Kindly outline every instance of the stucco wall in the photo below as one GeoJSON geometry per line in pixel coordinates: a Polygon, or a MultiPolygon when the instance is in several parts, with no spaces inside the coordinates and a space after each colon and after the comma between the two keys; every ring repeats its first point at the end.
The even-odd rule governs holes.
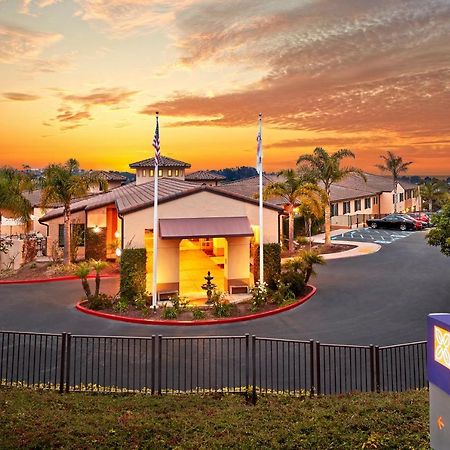
{"type": "MultiPolygon", "coordinates": [[[[165,203],[159,204],[158,211],[159,218],[185,218],[208,217],[232,217],[247,216],[251,225],[259,225],[259,213],[257,205],[252,204],[209,192],[203,191],[165,203]]],[[[124,243],[126,244],[131,242],[130,247],[144,247],[144,228],[153,229],[153,208],[147,208],[142,210],[131,213],[124,216],[124,243]]],[[[271,242],[278,242],[278,212],[264,207],[263,219],[264,221],[264,240],[266,243],[271,242]]]]}

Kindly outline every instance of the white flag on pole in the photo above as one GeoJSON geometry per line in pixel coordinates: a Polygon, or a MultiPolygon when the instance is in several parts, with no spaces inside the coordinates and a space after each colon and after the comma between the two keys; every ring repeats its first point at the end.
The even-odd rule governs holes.
{"type": "Polygon", "coordinates": [[[259,114],[259,124],[257,136],[256,140],[257,142],[256,168],[258,174],[260,174],[262,170],[262,156],[263,158],[262,151],[263,153],[262,144],[262,114],[259,114]]]}

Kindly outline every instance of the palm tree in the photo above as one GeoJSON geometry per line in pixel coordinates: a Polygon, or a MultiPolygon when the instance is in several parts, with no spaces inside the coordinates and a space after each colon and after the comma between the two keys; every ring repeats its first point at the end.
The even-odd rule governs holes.
{"type": "Polygon", "coordinates": [[[297,213],[304,218],[305,230],[307,233],[309,241],[309,247],[311,250],[312,244],[312,223],[313,219],[318,220],[324,216],[324,212],[326,203],[326,194],[319,195],[316,193],[312,193],[310,197],[306,199],[296,208],[297,213]]]}
{"type": "Polygon", "coordinates": [[[87,299],[90,300],[92,296],[92,295],[89,283],[87,278],[91,270],[91,266],[88,261],[84,261],[77,265],[74,270],[74,275],[80,278],[81,280],[83,289],[85,293],[87,299]]]}
{"type": "Polygon", "coordinates": [[[286,211],[287,209],[289,220],[289,230],[288,234],[289,248],[290,253],[294,250],[294,220],[296,208],[303,203],[313,203],[311,199],[314,195],[316,200],[322,197],[324,201],[326,196],[323,190],[316,185],[299,176],[293,169],[280,171],[279,175],[284,176],[284,181],[280,182],[275,182],[265,187],[263,195],[264,199],[276,197],[281,197],[284,201],[286,211]]]}
{"type": "Polygon", "coordinates": [[[8,210],[14,217],[22,220],[27,226],[30,219],[30,213],[32,209],[32,206],[29,200],[25,198],[24,193],[31,191],[33,186],[30,178],[21,172],[11,167],[2,167],[0,170],[0,225],[1,223],[1,210],[8,210]]]}
{"type": "Polygon", "coordinates": [[[325,259],[318,252],[314,250],[303,250],[298,257],[288,261],[285,265],[285,269],[301,273],[304,278],[304,283],[307,284],[311,276],[317,274],[314,270],[314,265],[325,265],[326,263],[325,259]]]}
{"type": "Polygon", "coordinates": [[[98,298],[100,291],[100,282],[101,280],[100,275],[101,271],[108,267],[108,263],[106,261],[96,260],[91,260],[90,263],[90,267],[95,270],[96,275],[95,280],[95,292],[94,296],[98,298]]]}
{"type": "Polygon", "coordinates": [[[355,158],[354,153],[347,149],[342,149],[330,155],[324,148],[316,147],[311,155],[302,155],[298,158],[297,163],[300,172],[312,180],[319,181],[323,183],[327,199],[325,209],[325,244],[328,245],[331,243],[331,202],[330,191],[333,184],[340,181],[350,175],[356,175],[366,181],[366,177],[361,170],[353,166],[341,167],[341,163],[344,158],[355,158]]]}
{"type": "Polygon", "coordinates": [[[431,213],[433,210],[433,202],[440,200],[444,197],[447,189],[447,184],[437,180],[430,180],[419,186],[420,195],[423,201],[428,202],[428,209],[431,213]]]}
{"type": "Polygon", "coordinates": [[[98,173],[92,172],[87,172],[81,173],[78,161],[74,159],[69,159],[65,164],[52,164],[45,168],[41,182],[42,192],[41,207],[45,209],[56,203],[62,204],[64,211],[64,264],[70,263],[71,221],[71,214],[70,205],[73,200],[87,195],[91,187],[99,185],[103,191],[107,188],[107,183],[103,176],[98,173]]]}
{"type": "Polygon", "coordinates": [[[412,162],[404,162],[402,157],[395,155],[392,151],[387,151],[385,155],[379,155],[384,160],[383,164],[378,164],[375,166],[383,172],[388,172],[391,176],[393,181],[394,201],[394,212],[397,212],[397,196],[398,180],[400,175],[407,172],[408,166],[412,164],[412,162]]]}

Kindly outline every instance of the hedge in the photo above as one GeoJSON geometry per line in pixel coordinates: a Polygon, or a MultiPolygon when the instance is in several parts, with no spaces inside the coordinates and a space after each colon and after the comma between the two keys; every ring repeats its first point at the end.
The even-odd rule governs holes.
{"type": "Polygon", "coordinates": [[[86,232],[85,253],[85,259],[106,260],[106,249],[107,245],[106,240],[106,228],[101,228],[99,232],[95,232],[93,228],[87,228],[86,232]]]}
{"type": "MultiPolygon", "coordinates": [[[[280,244],[276,243],[268,243],[264,245],[264,280],[268,285],[269,288],[274,289],[276,288],[276,282],[279,278],[281,273],[281,248],[280,244]]],[[[255,282],[259,280],[259,244],[255,249],[253,269],[254,267],[254,276],[255,282]]]]}
{"type": "Polygon", "coordinates": [[[135,249],[124,249],[121,257],[120,268],[120,292],[121,298],[127,301],[132,301],[137,297],[144,294],[146,289],[146,248],[137,248],[135,249]]]}

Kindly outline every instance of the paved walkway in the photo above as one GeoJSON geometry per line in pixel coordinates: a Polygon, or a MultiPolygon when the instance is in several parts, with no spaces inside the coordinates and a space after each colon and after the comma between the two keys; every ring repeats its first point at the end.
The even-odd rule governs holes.
{"type": "MultiPolygon", "coordinates": [[[[422,233],[415,233],[383,248],[378,252],[359,258],[348,258],[331,261],[325,266],[318,268],[318,278],[311,281],[318,287],[318,293],[308,302],[297,308],[278,315],[251,321],[215,326],[186,327],[137,325],[107,320],[85,315],[75,310],[74,305],[82,296],[80,281],[60,282],[35,285],[0,285],[0,330],[55,332],[67,331],[76,334],[148,336],[154,334],[162,334],[167,336],[200,335],[240,335],[247,333],[270,337],[301,339],[314,339],[329,343],[385,345],[426,339],[426,315],[431,312],[448,312],[450,308],[450,259],[442,255],[437,248],[430,247],[426,244],[422,233]]],[[[118,280],[102,280],[102,287],[111,293],[118,289],[118,280]]]]}

